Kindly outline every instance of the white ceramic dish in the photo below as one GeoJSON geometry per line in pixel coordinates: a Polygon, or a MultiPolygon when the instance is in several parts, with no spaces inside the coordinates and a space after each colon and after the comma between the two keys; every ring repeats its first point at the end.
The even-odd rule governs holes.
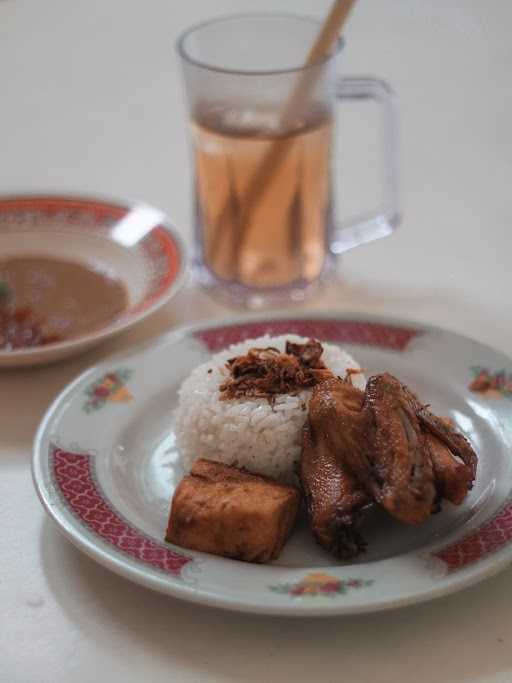
{"type": "Polygon", "coordinates": [[[155,311],[168,301],[180,288],[185,270],[185,254],[182,242],[161,211],[141,203],[120,203],[115,200],[95,198],[36,195],[0,197],[0,253],[3,258],[32,255],[57,257],[72,260],[94,268],[98,268],[121,280],[128,292],[128,308],[120,317],[108,325],[91,333],[48,345],[12,351],[0,351],[0,368],[40,364],[57,360],[85,350],[130,327],[155,311]]]}
{"type": "Polygon", "coordinates": [[[326,315],[235,319],[183,328],[154,342],[92,368],[71,384],[51,406],[38,431],[34,448],[33,477],[44,508],[71,541],[106,567],[142,585],[190,601],[241,611],[289,615],[336,615],[369,612],[424,601],[464,588],[498,571],[512,561],[512,402],[511,361],[491,348],[447,331],[402,321],[358,315],[326,315]],[[171,496],[182,474],[174,442],[172,416],[179,385],[191,369],[228,344],[265,333],[280,334],[292,332],[343,345],[367,370],[367,375],[386,369],[401,378],[440,414],[450,416],[472,441],[480,457],[476,485],[461,507],[445,504],[442,512],[417,529],[377,516],[366,534],[368,553],[347,565],[336,561],[315,544],[305,524],[295,530],[278,561],[268,566],[252,565],[175,547],[163,542],[171,496]],[[484,394],[469,390],[475,372],[486,372],[496,387],[484,394]]]}

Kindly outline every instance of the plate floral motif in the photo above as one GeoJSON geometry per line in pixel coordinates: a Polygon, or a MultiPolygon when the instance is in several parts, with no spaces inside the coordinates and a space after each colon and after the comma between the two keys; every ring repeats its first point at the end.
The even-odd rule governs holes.
{"type": "Polygon", "coordinates": [[[471,391],[482,394],[489,398],[500,398],[504,397],[512,399],[512,372],[509,372],[504,369],[493,371],[488,368],[474,365],[471,369],[473,375],[473,379],[469,387],[471,391]]]}
{"type": "Polygon", "coordinates": [[[269,586],[270,591],[282,594],[286,594],[292,597],[315,597],[322,596],[331,598],[346,594],[350,590],[364,588],[373,584],[374,580],[364,580],[356,578],[351,578],[345,579],[322,573],[311,573],[299,581],[294,583],[288,583],[269,586]]]}
{"type": "Polygon", "coordinates": [[[103,374],[100,378],[85,389],[85,393],[88,398],[82,407],[87,414],[100,409],[108,402],[125,402],[130,401],[133,397],[126,385],[126,383],[132,375],[132,371],[126,367],[103,374]]]}

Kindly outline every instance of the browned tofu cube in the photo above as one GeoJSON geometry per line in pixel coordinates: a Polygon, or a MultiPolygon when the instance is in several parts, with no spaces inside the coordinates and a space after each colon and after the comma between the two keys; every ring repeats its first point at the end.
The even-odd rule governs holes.
{"type": "Polygon", "coordinates": [[[166,536],[167,541],[183,547],[250,562],[262,563],[277,558],[294,525],[299,505],[299,493],[295,487],[280,483],[266,477],[252,474],[240,469],[200,458],[194,464],[190,474],[181,481],[174,494],[166,536]]]}

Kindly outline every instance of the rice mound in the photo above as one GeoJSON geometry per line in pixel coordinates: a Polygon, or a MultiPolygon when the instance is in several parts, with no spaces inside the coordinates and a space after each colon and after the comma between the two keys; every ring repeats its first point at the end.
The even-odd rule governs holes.
{"type": "MultiPolygon", "coordinates": [[[[274,337],[267,335],[232,345],[194,369],[179,389],[179,403],[175,413],[175,426],[176,442],[184,469],[187,473],[196,459],[200,457],[246,468],[250,471],[290,482],[295,480],[295,465],[300,457],[303,425],[307,416],[307,406],[312,389],[306,389],[295,395],[277,395],[272,406],[266,398],[220,400],[219,386],[229,377],[229,372],[225,365],[227,360],[245,353],[251,348],[272,346],[284,352],[286,340],[304,344],[308,339],[295,335],[290,334],[274,337]]],[[[322,360],[333,373],[343,377],[347,368],[360,368],[357,362],[346,352],[337,346],[322,342],[323,350],[322,360]]],[[[353,376],[353,383],[364,390],[365,383],[363,374],[353,376]]]]}

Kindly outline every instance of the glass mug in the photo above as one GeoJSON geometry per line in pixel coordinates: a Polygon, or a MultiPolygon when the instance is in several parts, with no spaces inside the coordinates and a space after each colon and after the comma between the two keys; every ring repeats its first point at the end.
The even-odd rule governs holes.
{"type": "Polygon", "coordinates": [[[396,119],[392,91],[385,82],[372,78],[340,78],[335,74],[336,59],[342,48],[341,39],[328,57],[304,67],[308,52],[318,35],[321,23],[311,18],[273,15],[247,15],[215,19],[187,30],[176,45],[181,59],[190,111],[194,163],[195,247],[194,260],[197,278],[203,285],[232,302],[252,306],[301,299],[331,271],[336,256],[353,247],[389,235],[399,222],[396,159],[396,119]],[[339,100],[370,99],[378,103],[383,121],[384,203],[382,208],[338,226],[333,213],[332,162],[335,102],[339,100]]]}

